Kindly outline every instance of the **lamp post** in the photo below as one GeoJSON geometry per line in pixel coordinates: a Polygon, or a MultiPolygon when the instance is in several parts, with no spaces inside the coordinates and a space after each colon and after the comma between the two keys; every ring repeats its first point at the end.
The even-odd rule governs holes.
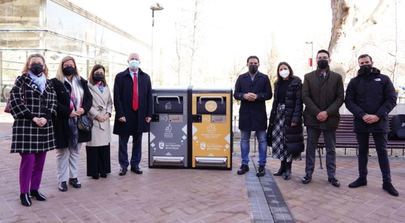
{"type": "Polygon", "coordinates": [[[306,44],[310,44],[311,46],[311,57],[309,59],[309,63],[308,63],[311,68],[313,67],[313,41],[308,41],[304,43],[306,44]]]}
{"type": "Polygon", "coordinates": [[[160,11],[164,9],[160,4],[157,2],[150,6],[150,8],[152,12],[152,21],[151,38],[151,70],[152,80],[155,80],[156,82],[156,78],[154,74],[154,39],[154,35],[155,17],[155,11],[160,11]]]}

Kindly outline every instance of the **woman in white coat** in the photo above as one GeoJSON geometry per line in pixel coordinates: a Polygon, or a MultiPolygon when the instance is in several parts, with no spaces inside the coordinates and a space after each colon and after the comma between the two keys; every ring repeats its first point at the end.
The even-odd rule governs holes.
{"type": "Polygon", "coordinates": [[[93,67],[89,77],[88,87],[93,97],[93,103],[88,115],[93,119],[92,136],[91,141],[87,142],[86,150],[87,160],[87,176],[90,176],[94,179],[98,179],[99,177],[106,178],[107,174],[111,172],[110,155],[110,142],[111,140],[110,119],[112,111],[112,100],[110,90],[106,82],[105,73],[105,68],[101,65],[98,64],[93,67]]]}

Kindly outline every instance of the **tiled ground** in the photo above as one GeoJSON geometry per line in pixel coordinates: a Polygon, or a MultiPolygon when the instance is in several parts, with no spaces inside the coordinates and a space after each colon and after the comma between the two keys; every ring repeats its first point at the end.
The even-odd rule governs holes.
{"type": "MultiPolygon", "coordinates": [[[[312,182],[307,185],[303,185],[300,180],[304,173],[304,168],[305,164],[304,160],[293,163],[293,176],[290,181],[286,181],[279,177],[274,177],[294,217],[297,222],[401,222],[405,222],[405,161],[404,157],[390,157],[391,167],[393,182],[400,194],[400,197],[393,197],[382,190],[382,184],[381,175],[376,157],[371,157],[368,166],[369,173],[368,178],[368,186],[354,189],[346,187],[349,183],[356,179],[357,175],[357,159],[354,157],[344,157],[340,156],[337,160],[337,177],[341,183],[341,188],[335,188],[327,182],[326,169],[315,169],[312,182]]],[[[278,162],[270,162],[270,168],[276,170],[279,164],[278,162]]]]}
{"type": "MultiPolygon", "coordinates": [[[[238,155],[234,156],[234,167],[233,171],[165,169],[147,169],[146,147],[145,146],[142,164],[144,172],[141,176],[130,173],[123,177],[118,176],[117,149],[115,141],[112,147],[112,174],[106,179],[92,180],[85,176],[85,153],[82,152],[80,167],[80,179],[84,187],[78,190],[70,187],[67,193],[58,192],[56,181],[56,164],[54,151],[48,153],[41,189],[48,197],[48,201],[44,202],[35,201],[31,208],[22,207],[19,202],[18,167],[20,159],[18,154],[9,154],[11,125],[8,114],[0,114],[0,222],[199,222],[279,222],[274,217],[276,208],[259,206],[264,210],[271,210],[272,220],[269,213],[261,212],[263,218],[254,218],[258,212],[252,201],[252,197],[262,201],[263,199],[248,191],[249,185],[260,188],[252,167],[250,175],[241,178],[235,174],[239,161],[238,155]]],[[[357,159],[353,156],[339,156],[337,160],[337,176],[342,184],[341,188],[335,188],[326,182],[326,170],[321,170],[317,167],[313,176],[313,182],[305,186],[299,181],[304,173],[304,160],[293,163],[293,178],[289,181],[285,181],[279,177],[261,179],[262,195],[275,193],[278,191],[268,188],[277,184],[296,222],[405,222],[405,157],[391,157],[393,182],[400,193],[400,197],[392,197],[381,189],[381,174],[375,157],[370,158],[368,186],[352,190],[346,186],[357,177],[357,159]]],[[[280,162],[269,159],[267,169],[268,173],[277,169],[280,162]]],[[[269,199],[268,202],[273,204],[278,201],[269,199]]]]}
{"type": "Polygon", "coordinates": [[[250,222],[250,213],[244,177],[238,176],[232,171],[178,169],[147,169],[147,162],[146,149],[142,159],[144,175],[137,175],[130,172],[125,176],[118,176],[117,148],[115,144],[112,148],[112,172],[107,179],[94,180],[85,176],[85,153],[82,149],[79,171],[80,170],[79,178],[83,184],[81,189],[70,188],[66,193],[57,191],[55,151],[48,152],[41,190],[49,199],[45,202],[33,201],[33,205],[29,208],[21,206],[19,202],[18,171],[20,158],[18,154],[9,154],[10,141],[8,136],[11,128],[9,124],[0,123],[0,155],[1,159],[0,168],[0,216],[0,222],[153,222],[193,222],[197,223],[206,222],[250,222]]]}

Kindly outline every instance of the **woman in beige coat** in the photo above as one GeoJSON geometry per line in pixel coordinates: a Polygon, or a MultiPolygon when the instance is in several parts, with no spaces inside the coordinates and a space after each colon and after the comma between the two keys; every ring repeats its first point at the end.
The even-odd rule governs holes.
{"type": "Polygon", "coordinates": [[[98,179],[99,177],[106,178],[107,174],[111,172],[110,157],[110,142],[111,140],[110,119],[112,111],[112,100],[110,90],[106,82],[105,75],[105,68],[101,65],[98,64],[93,67],[89,77],[88,87],[93,97],[93,103],[88,115],[93,119],[92,136],[92,140],[88,142],[86,147],[87,161],[87,176],[90,176],[94,179],[98,179]]]}

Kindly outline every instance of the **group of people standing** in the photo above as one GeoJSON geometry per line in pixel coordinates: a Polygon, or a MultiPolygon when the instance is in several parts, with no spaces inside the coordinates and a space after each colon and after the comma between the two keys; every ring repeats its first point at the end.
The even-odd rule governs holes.
{"type": "Polygon", "coordinates": [[[342,76],[330,70],[329,64],[331,60],[329,52],[325,50],[319,50],[316,57],[317,69],[305,75],[303,84],[299,77],[295,76],[292,68],[287,62],[280,62],[277,68],[277,79],[274,85],[274,93],[272,92],[269,77],[257,70],[260,64],[258,56],[250,56],[247,60],[248,72],[240,75],[235,83],[234,98],[240,100],[239,121],[239,128],[241,132],[240,146],[241,150],[241,165],[236,174],[242,175],[249,171],[250,134],[254,131],[258,141],[258,150],[259,154],[257,176],[261,177],[265,175],[265,169],[267,153],[267,146],[271,147],[273,157],[281,161],[280,168],[273,175],[282,177],[286,180],[291,179],[291,173],[292,161],[300,158],[302,153],[305,149],[303,131],[303,124],[306,128],[306,138],[305,175],[301,180],[303,184],[311,183],[315,165],[315,153],[321,132],[325,140],[327,174],[329,183],[336,187],[340,187],[340,183],[336,176],[336,153],[335,149],[336,133],[340,119],[339,109],[344,102],[347,108],[354,116],[354,130],[359,146],[358,164],[359,176],[356,180],[348,185],[351,189],[367,185],[367,165],[369,150],[369,135],[372,134],[376,147],[383,183],[382,188],[393,196],[399,196],[398,192],[391,183],[390,167],[386,147],[389,128],[388,114],[396,105],[396,93],[392,83],[388,76],[381,74],[379,70],[373,66],[372,56],[366,54],[360,55],[358,59],[359,70],[356,77],[351,79],[346,90],[346,98],[345,98],[342,76]],[[270,99],[274,96],[268,124],[265,101],[270,99]]]}
{"type": "MultiPolygon", "coordinates": [[[[32,206],[31,197],[39,201],[46,201],[46,196],[39,191],[47,151],[56,148],[58,189],[63,192],[68,191],[68,184],[75,188],[81,188],[81,183],[78,178],[78,166],[82,142],[86,144],[87,175],[93,179],[106,178],[111,171],[110,158],[111,129],[110,124],[113,104],[115,108],[115,119],[113,133],[118,135],[119,144],[118,155],[120,167],[119,176],[126,175],[128,168],[136,174],[142,174],[140,167],[142,148],[142,133],[148,131],[152,115],[151,81],[149,76],[139,68],[140,60],[138,53],[131,53],[128,58],[128,68],[115,76],[113,99],[106,78],[106,68],[99,64],[94,65],[86,81],[79,73],[75,59],[69,55],[63,58],[59,65],[55,78],[49,79],[45,59],[40,53],[28,56],[21,75],[17,77],[10,95],[10,109],[14,119],[12,134],[11,153],[20,153],[21,159],[19,173],[21,205],[32,206]],[[84,118],[92,120],[92,127],[88,129],[79,128],[79,124],[84,118]],[[131,157],[128,161],[127,145],[131,135],[133,139],[131,157]]],[[[291,177],[292,161],[299,158],[304,150],[303,123],[307,131],[305,175],[302,179],[302,183],[307,184],[311,182],[314,170],[315,152],[320,134],[323,133],[326,146],[326,160],[328,180],[335,187],[341,186],[336,177],[335,133],[339,123],[339,109],[345,100],[347,108],[354,114],[355,131],[359,145],[359,177],[348,186],[354,188],[367,185],[368,138],[371,133],[375,142],[380,166],[383,177],[383,189],[395,197],[398,193],[391,183],[390,167],[386,150],[388,126],[388,113],[396,106],[396,94],[392,83],[389,78],[374,67],[371,55],[361,55],[358,60],[360,68],[356,77],[351,80],[347,88],[345,98],[342,77],[329,69],[330,56],[328,51],[320,50],[317,54],[317,69],[305,75],[303,85],[300,78],[296,76],[288,63],[282,61],[277,68],[277,79],[273,94],[268,76],[258,71],[260,64],[258,56],[250,56],[247,60],[248,72],[239,76],[235,85],[234,98],[241,101],[239,116],[239,127],[241,131],[241,154],[242,162],[237,174],[242,175],[249,171],[250,134],[254,131],[259,143],[258,177],[264,176],[268,146],[272,147],[272,156],[282,161],[280,167],[274,175],[281,176],[288,181],[291,177]],[[274,94],[274,98],[268,126],[265,101],[271,99],[274,94]]]]}
{"type": "MultiPolygon", "coordinates": [[[[106,178],[111,171],[110,156],[111,128],[110,119],[112,112],[113,100],[106,79],[106,68],[99,64],[94,65],[86,81],[79,73],[75,59],[70,56],[64,57],[60,63],[54,79],[48,79],[48,70],[44,57],[40,54],[33,54],[28,57],[23,69],[22,75],[18,76],[10,94],[10,111],[14,118],[12,137],[11,152],[20,154],[21,158],[19,174],[21,204],[25,206],[32,206],[32,197],[39,201],[46,201],[46,196],[39,191],[40,184],[47,151],[56,149],[58,189],[62,192],[68,191],[68,184],[75,188],[81,188],[81,183],[78,178],[78,171],[81,145],[86,142],[87,175],[93,179],[106,178]],[[79,128],[84,119],[91,128],[79,128]]],[[[127,145],[129,136],[133,135],[133,148],[131,160],[131,170],[137,174],[142,174],[139,165],[141,157],[142,132],[148,131],[148,124],[151,119],[151,84],[149,76],[139,68],[140,61],[137,53],[131,53],[128,60],[128,68],[116,76],[114,86],[114,103],[116,114],[113,132],[119,135],[119,162],[121,166],[120,175],[125,175],[128,165],[127,145]]]]}

